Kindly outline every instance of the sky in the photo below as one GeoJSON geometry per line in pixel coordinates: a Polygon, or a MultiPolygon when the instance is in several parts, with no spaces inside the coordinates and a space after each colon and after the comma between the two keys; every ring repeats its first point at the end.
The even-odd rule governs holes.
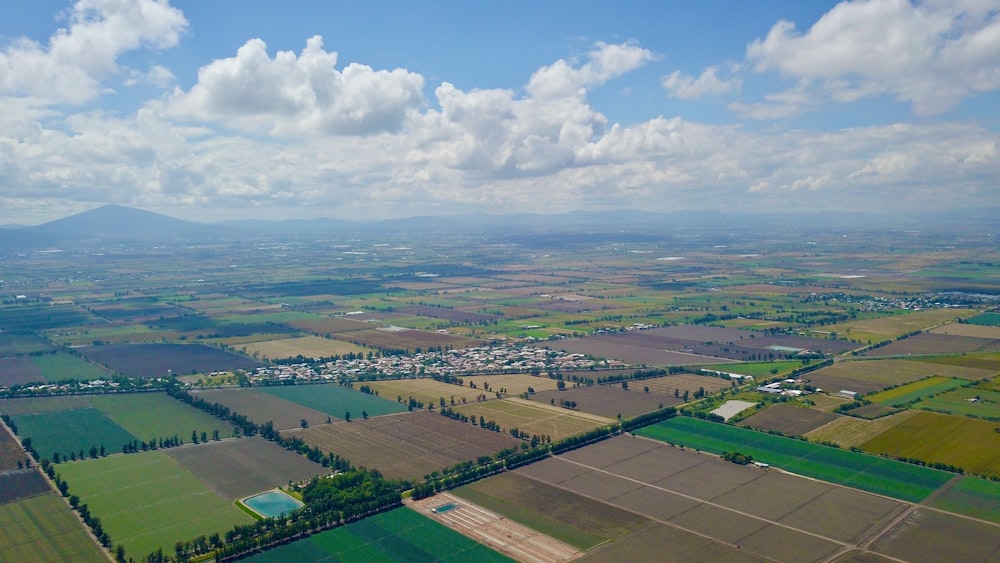
{"type": "Polygon", "coordinates": [[[958,210],[1000,205],[1000,0],[740,1],[664,1],[514,0],[503,2],[442,1],[86,0],[0,0],[0,224],[37,224],[113,202],[191,220],[330,218],[369,220],[424,215],[531,213],[554,214],[580,210],[783,212],[859,211],[893,213],[958,210]]]}

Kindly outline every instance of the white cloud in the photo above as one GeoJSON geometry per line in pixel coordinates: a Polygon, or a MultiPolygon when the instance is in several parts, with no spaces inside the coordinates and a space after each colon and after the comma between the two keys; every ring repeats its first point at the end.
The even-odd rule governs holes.
{"type": "Polygon", "coordinates": [[[175,77],[171,71],[165,67],[160,65],[155,65],[145,72],[133,70],[129,71],[129,77],[123,82],[127,86],[133,86],[141,84],[148,84],[160,88],[166,88],[175,81],[175,77]]]}
{"type": "Polygon", "coordinates": [[[68,103],[79,104],[93,99],[103,91],[102,80],[120,71],[117,60],[121,53],[143,47],[159,49],[175,46],[188,23],[183,14],[164,0],[140,0],[124,2],[115,0],[79,0],[68,13],[69,26],[56,31],[45,46],[27,38],[19,38],[0,53],[0,94],[30,97],[38,104],[68,103]]]}
{"type": "Polygon", "coordinates": [[[709,95],[723,94],[739,89],[742,83],[740,77],[733,77],[727,80],[720,79],[717,75],[719,68],[715,66],[710,66],[704,70],[698,78],[683,74],[678,70],[663,78],[662,85],[672,97],[683,99],[694,99],[709,95]]]}
{"type": "Polygon", "coordinates": [[[526,88],[529,95],[536,99],[547,99],[571,97],[581,95],[587,88],[599,85],[637,68],[655,59],[654,53],[631,42],[612,44],[599,42],[587,54],[587,62],[578,67],[574,67],[571,62],[561,59],[550,65],[540,68],[532,75],[526,88]]]}
{"type": "Polygon", "coordinates": [[[199,70],[197,83],[187,92],[176,90],[170,99],[169,113],[176,118],[216,122],[244,130],[269,133],[281,136],[307,133],[360,134],[398,130],[408,112],[422,104],[423,76],[400,69],[376,71],[365,65],[351,63],[341,71],[336,69],[337,53],[324,51],[322,37],[314,36],[308,40],[305,48],[298,57],[292,51],[278,51],[273,58],[268,55],[265,42],[257,38],[246,42],[234,57],[214,61],[199,70]]]}
{"type": "Polygon", "coordinates": [[[911,105],[915,114],[926,115],[946,111],[970,96],[1000,88],[1000,18],[995,2],[953,2],[937,1],[912,4],[906,0],[859,0],[838,4],[804,33],[798,32],[792,22],[782,21],[774,25],[765,38],[755,40],[747,46],[746,58],[757,72],[775,71],[793,78],[807,81],[819,92],[836,101],[847,102],[874,95],[886,94],[911,105]]]}

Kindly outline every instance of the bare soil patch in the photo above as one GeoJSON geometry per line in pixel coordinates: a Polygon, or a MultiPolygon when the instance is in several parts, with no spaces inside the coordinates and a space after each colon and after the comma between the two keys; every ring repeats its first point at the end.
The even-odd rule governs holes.
{"type": "Polygon", "coordinates": [[[672,561],[709,561],[723,563],[759,562],[767,560],[746,551],[722,544],[686,531],[660,523],[651,523],[634,534],[620,540],[595,548],[579,561],[652,561],[663,560],[666,553],[672,561]]]}
{"type": "Polygon", "coordinates": [[[911,355],[943,353],[962,353],[996,351],[1000,350],[1000,340],[950,334],[928,333],[922,333],[902,340],[896,341],[888,345],[867,351],[861,355],[868,357],[902,356],[911,355]]]}
{"type": "Polygon", "coordinates": [[[777,431],[789,436],[799,436],[811,431],[840,417],[835,414],[787,404],[780,403],[772,405],[740,422],[740,426],[768,431],[777,431]]]}
{"type": "Polygon", "coordinates": [[[871,550],[916,563],[935,563],[943,561],[980,561],[984,562],[997,561],[1000,554],[1000,526],[989,524],[923,508],[918,508],[898,525],[874,542],[871,550]]]}
{"type": "Polygon", "coordinates": [[[0,386],[9,386],[48,381],[42,372],[28,356],[13,356],[12,357],[0,358],[0,386]]]}
{"type": "Polygon", "coordinates": [[[38,469],[33,467],[29,469],[16,469],[0,473],[0,505],[52,491],[47,481],[41,474],[38,469]]]}
{"type": "Polygon", "coordinates": [[[112,344],[97,346],[89,346],[77,349],[89,358],[129,377],[164,377],[169,373],[180,375],[191,373],[204,373],[214,371],[229,371],[239,369],[252,369],[265,364],[251,359],[199,344],[112,344]]]}
{"type": "Polygon", "coordinates": [[[411,329],[396,331],[371,329],[361,331],[333,334],[333,338],[358,345],[382,349],[403,350],[414,351],[418,348],[425,350],[432,347],[447,348],[463,348],[475,346],[481,344],[480,340],[452,334],[411,329]]]}
{"type": "Polygon", "coordinates": [[[934,328],[930,332],[934,334],[939,334],[960,336],[989,339],[994,340],[1000,340],[1000,326],[989,326],[970,324],[949,323],[949,324],[934,328]]]}
{"type": "Polygon", "coordinates": [[[643,390],[644,385],[641,381],[629,382],[629,390],[623,390],[620,384],[608,385],[598,385],[543,392],[529,396],[532,400],[548,404],[554,399],[557,406],[561,400],[575,401],[577,409],[610,418],[615,418],[620,415],[624,418],[629,418],[682,402],[681,398],[676,398],[671,395],[654,394],[651,387],[648,393],[643,390]]]}
{"type": "Polygon", "coordinates": [[[298,404],[254,389],[238,388],[229,388],[214,390],[195,390],[191,393],[207,401],[221,404],[229,408],[233,412],[242,414],[259,424],[271,421],[275,429],[282,430],[300,427],[302,419],[306,420],[309,425],[325,424],[331,417],[324,413],[298,404]]]}

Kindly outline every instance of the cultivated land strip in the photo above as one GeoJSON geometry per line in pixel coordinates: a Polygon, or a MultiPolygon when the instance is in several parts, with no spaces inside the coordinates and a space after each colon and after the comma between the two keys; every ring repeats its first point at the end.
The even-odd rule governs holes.
{"type": "Polygon", "coordinates": [[[517,397],[505,397],[503,400],[524,406],[549,411],[567,416],[579,418],[601,424],[611,424],[617,422],[613,419],[580,411],[568,409],[535,401],[528,400],[517,397]]]}

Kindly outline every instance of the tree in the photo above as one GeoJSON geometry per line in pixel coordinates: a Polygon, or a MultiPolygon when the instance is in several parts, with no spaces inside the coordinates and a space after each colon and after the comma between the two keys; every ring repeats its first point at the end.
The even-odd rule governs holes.
{"type": "Polygon", "coordinates": [[[305,429],[308,428],[309,424],[306,418],[302,418],[300,421],[300,424],[301,428],[305,429]]]}
{"type": "Polygon", "coordinates": [[[363,410],[362,413],[363,419],[366,420],[369,418],[369,415],[366,410],[363,410]]]}
{"type": "Polygon", "coordinates": [[[351,422],[351,415],[349,411],[345,413],[345,421],[347,422],[351,422]]]}

